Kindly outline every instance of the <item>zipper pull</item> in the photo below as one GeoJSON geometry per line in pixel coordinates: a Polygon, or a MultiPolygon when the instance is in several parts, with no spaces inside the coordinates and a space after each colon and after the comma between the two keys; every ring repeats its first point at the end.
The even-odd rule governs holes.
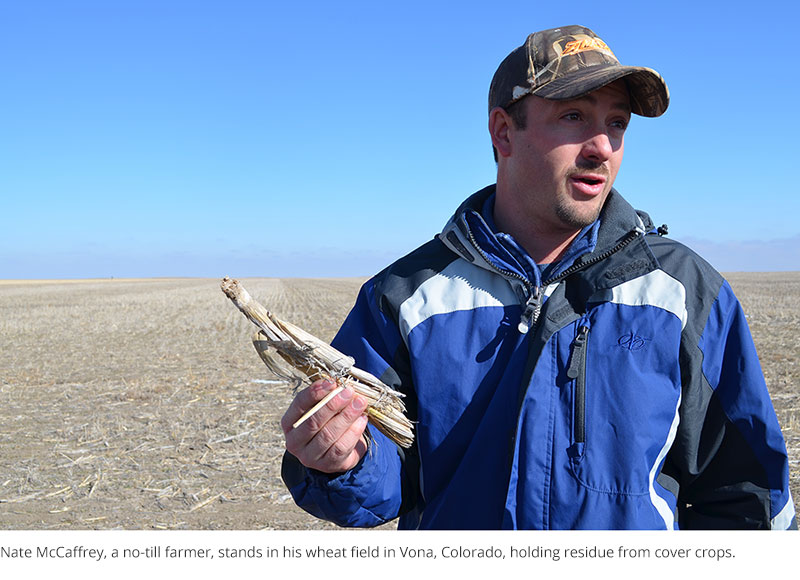
{"type": "Polygon", "coordinates": [[[531,295],[526,302],[524,311],[523,312],[518,325],[518,331],[522,334],[526,334],[537,321],[542,307],[542,299],[543,295],[539,286],[533,286],[531,295]]]}
{"type": "Polygon", "coordinates": [[[589,328],[586,326],[581,326],[578,331],[578,334],[573,342],[570,363],[567,373],[568,378],[575,379],[579,376],[581,368],[585,363],[585,357],[583,350],[585,347],[589,328]]]}

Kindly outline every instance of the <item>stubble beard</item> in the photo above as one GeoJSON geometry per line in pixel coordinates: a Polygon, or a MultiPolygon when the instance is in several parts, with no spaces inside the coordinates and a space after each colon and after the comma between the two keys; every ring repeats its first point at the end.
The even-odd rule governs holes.
{"type": "Polygon", "coordinates": [[[602,209],[602,204],[592,208],[591,210],[581,211],[582,207],[577,207],[573,199],[573,203],[563,202],[556,205],[555,210],[556,216],[562,224],[571,229],[579,230],[595,222],[598,218],[602,209]]]}
{"type": "MultiPolygon", "coordinates": [[[[569,188],[567,188],[567,192],[556,205],[555,210],[556,217],[566,226],[570,228],[579,230],[593,223],[598,219],[611,187],[611,183],[607,183],[608,190],[601,195],[602,199],[601,203],[588,209],[585,207],[588,203],[582,203],[575,200],[568,194],[569,188]]],[[[610,182],[610,173],[608,169],[604,164],[582,163],[579,162],[574,169],[568,173],[567,182],[573,174],[577,174],[584,170],[589,170],[602,175],[610,182]]]]}

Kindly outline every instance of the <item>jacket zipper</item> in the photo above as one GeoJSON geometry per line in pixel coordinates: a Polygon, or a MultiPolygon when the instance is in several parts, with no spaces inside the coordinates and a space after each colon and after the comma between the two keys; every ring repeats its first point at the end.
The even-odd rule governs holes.
{"type": "Polygon", "coordinates": [[[578,334],[573,342],[570,362],[567,373],[568,378],[575,380],[574,421],[573,435],[575,443],[585,443],[586,435],[585,431],[586,419],[586,371],[587,347],[589,328],[583,324],[578,330],[578,334]]]}
{"type": "Polygon", "coordinates": [[[528,282],[529,297],[526,302],[518,327],[519,332],[524,334],[537,324],[542,309],[544,294],[543,289],[551,285],[562,281],[575,272],[606,259],[626,246],[642,233],[640,229],[635,229],[630,232],[612,248],[584,262],[576,262],[559,275],[546,281],[539,287],[532,285],[528,282]]]}
{"type": "Polygon", "coordinates": [[[471,244],[483,259],[486,264],[495,272],[508,279],[512,279],[520,282],[525,286],[529,293],[533,286],[527,278],[515,272],[497,267],[491,261],[488,255],[484,252],[475,239],[471,229],[465,223],[465,228],[467,232],[468,238],[471,244]]]}
{"type": "Polygon", "coordinates": [[[530,295],[525,304],[518,326],[518,330],[521,334],[525,334],[530,330],[531,326],[537,322],[543,305],[543,294],[542,287],[529,284],[528,289],[530,295]]]}
{"type": "Polygon", "coordinates": [[[525,277],[512,271],[499,268],[492,263],[488,256],[477,243],[470,228],[466,226],[466,231],[471,244],[481,256],[486,264],[493,270],[508,279],[512,279],[521,282],[526,289],[528,296],[525,302],[518,326],[518,331],[522,334],[526,334],[531,328],[537,324],[544,303],[544,289],[552,284],[558,283],[579,270],[601,261],[621,250],[636,238],[643,230],[638,228],[631,231],[612,248],[584,262],[576,262],[559,275],[544,282],[539,286],[534,285],[525,277]]]}

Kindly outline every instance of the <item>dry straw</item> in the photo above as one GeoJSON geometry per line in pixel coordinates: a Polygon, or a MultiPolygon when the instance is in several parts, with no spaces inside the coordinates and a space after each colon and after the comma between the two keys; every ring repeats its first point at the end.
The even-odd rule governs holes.
{"type": "MultiPolygon", "coordinates": [[[[348,386],[368,401],[366,412],[371,423],[381,432],[401,447],[408,448],[414,440],[412,424],[405,415],[405,406],[402,400],[403,395],[385,384],[373,375],[356,367],[353,359],[345,355],[326,343],[294,325],[279,319],[253,298],[237,280],[226,277],[221,282],[222,290],[244,315],[261,330],[253,337],[253,343],[260,357],[273,373],[297,386],[325,378],[335,381],[337,386],[329,397],[348,386]]],[[[298,426],[322,407],[327,401],[323,400],[297,421],[294,426],[298,426]]]]}

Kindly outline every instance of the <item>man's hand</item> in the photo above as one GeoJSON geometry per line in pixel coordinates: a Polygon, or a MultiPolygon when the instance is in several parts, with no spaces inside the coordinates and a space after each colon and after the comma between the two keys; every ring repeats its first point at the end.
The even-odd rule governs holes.
{"type": "Polygon", "coordinates": [[[301,416],[337,386],[332,381],[320,380],[298,393],[281,420],[281,426],[286,438],[286,449],[307,467],[327,473],[343,472],[353,468],[367,452],[367,444],[363,435],[367,424],[367,418],[364,412],[367,405],[366,399],[355,394],[351,388],[346,388],[332,399],[322,408],[296,428],[291,427],[301,416]]]}

